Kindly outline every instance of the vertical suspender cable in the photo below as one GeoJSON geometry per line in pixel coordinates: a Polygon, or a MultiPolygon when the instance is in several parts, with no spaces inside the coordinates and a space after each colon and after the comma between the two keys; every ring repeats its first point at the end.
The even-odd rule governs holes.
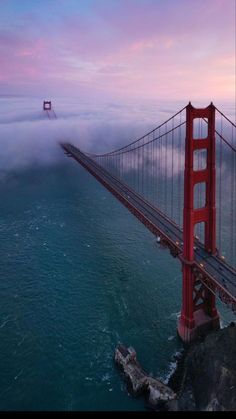
{"type": "Polygon", "coordinates": [[[172,128],[171,145],[171,218],[173,221],[173,195],[174,187],[173,189],[174,175],[174,161],[173,157],[174,139],[174,129],[173,131],[174,125],[174,117],[172,120],[172,128]]]}
{"type": "Polygon", "coordinates": [[[166,122],[165,129],[164,145],[165,149],[165,170],[164,189],[164,209],[166,215],[167,213],[167,145],[168,143],[167,124],[166,122]]]}
{"type": "Polygon", "coordinates": [[[144,139],[143,137],[142,144],[142,149],[141,147],[142,153],[142,187],[141,185],[142,191],[142,196],[144,193],[144,139]]]}
{"type": "MultiPolygon", "coordinates": [[[[231,263],[235,264],[234,263],[234,260],[236,256],[234,253],[235,249],[234,245],[235,237],[235,212],[234,214],[235,208],[235,153],[232,149],[231,152],[231,201],[230,222],[231,220],[230,227],[230,239],[231,259],[231,263]]],[[[232,124],[231,141],[232,146],[234,141],[233,136],[233,126],[232,124]]]]}
{"type": "MultiPolygon", "coordinates": [[[[154,191],[153,200],[155,206],[156,204],[156,197],[157,189],[156,191],[157,183],[157,146],[156,142],[153,141],[154,146],[154,159],[153,163],[154,167],[154,191]]],[[[153,131],[153,139],[154,141],[155,135],[155,131],[153,131]]]]}
{"type": "MultiPolygon", "coordinates": [[[[181,126],[179,127],[178,144],[178,221],[179,227],[181,224],[181,218],[180,209],[181,191],[180,189],[181,185],[180,170],[181,170],[180,165],[180,157],[181,139],[181,126]]],[[[182,122],[182,116],[180,112],[180,125],[182,122]]]]}
{"type": "Polygon", "coordinates": [[[162,141],[163,143],[163,139],[161,136],[160,143],[160,202],[159,200],[162,212],[163,210],[163,174],[163,146],[162,141]]]}
{"type": "MultiPolygon", "coordinates": [[[[160,209],[161,207],[161,192],[160,185],[161,169],[160,164],[161,166],[161,138],[158,142],[158,184],[157,189],[158,205],[160,209]]],[[[160,136],[160,127],[158,131],[158,136],[160,136]]]]}
{"type": "MultiPolygon", "coordinates": [[[[219,225],[218,229],[219,233],[219,251],[221,254],[222,248],[222,224],[221,226],[222,220],[222,139],[221,137],[220,139],[220,157],[219,166],[220,164],[219,173],[219,225]]],[[[221,117],[221,126],[220,130],[221,136],[222,137],[222,131],[223,129],[222,124],[223,126],[222,118],[222,114],[221,117]]]]}

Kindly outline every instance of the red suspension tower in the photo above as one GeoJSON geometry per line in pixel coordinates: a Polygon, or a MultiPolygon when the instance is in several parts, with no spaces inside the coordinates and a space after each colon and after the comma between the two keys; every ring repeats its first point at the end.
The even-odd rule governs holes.
{"type": "Polygon", "coordinates": [[[201,109],[195,109],[190,102],[186,109],[186,131],[185,154],[184,195],[184,206],[183,215],[184,219],[183,228],[183,246],[182,269],[183,274],[182,307],[181,316],[178,323],[178,332],[181,338],[185,342],[189,342],[195,339],[199,334],[203,334],[210,330],[219,328],[219,316],[215,304],[215,295],[199,281],[195,277],[193,273],[194,249],[194,229],[196,224],[200,223],[204,223],[204,244],[207,251],[213,254],[216,252],[216,219],[215,196],[216,192],[215,167],[215,106],[211,103],[207,108],[201,109]],[[194,138],[194,118],[206,119],[208,123],[208,131],[206,138],[194,138]],[[201,208],[194,208],[194,186],[200,183],[205,183],[205,205],[201,208]],[[199,150],[206,150],[206,169],[194,170],[194,159],[199,150]]]}

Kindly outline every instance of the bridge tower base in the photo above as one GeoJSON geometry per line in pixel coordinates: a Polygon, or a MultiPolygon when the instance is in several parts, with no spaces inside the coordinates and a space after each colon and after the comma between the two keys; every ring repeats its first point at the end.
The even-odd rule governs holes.
{"type": "Polygon", "coordinates": [[[220,326],[219,316],[217,312],[214,318],[206,314],[204,309],[201,309],[193,313],[193,318],[194,324],[192,327],[188,326],[186,320],[181,317],[178,323],[178,329],[177,327],[178,334],[181,339],[184,343],[190,343],[200,337],[206,336],[210,331],[215,330],[219,330],[220,326]]]}
{"type": "Polygon", "coordinates": [[[215,107],[211,103],[207,108],[199,109],[195,109],[190,102],[186,109],[186,130],[185,153],[184,192],[183,231],[183,245],[182,266],[183,277],[182,298],[182,308],[177,330],[179,335],[184,342],[189,343],[194,340],[200,335],[207,334],[210,330],[220,328],[219,315],[216,308],[215,301],[215,295],[201,282],[195,277],[193,272],[194,258],[194,248],[195,244],[194,231],[195,225],[199,223],[204,223],[204,241],[205,249],[211,254],[216,253],[216,236],[215,179],[215,107]],[[200,208],[195,208],[194,191],[194,186],[201,183],[205,183],[205,193],[204,206],[200,208]],[[196,132],[194,132],[194,119],[198,119],[207,124],[207,136],[204,138],[196,138],[196,132]],[[206,160],[206,167],[202,169],[195,169],[194,162],[198,152],[205,150],[206,160]]]}

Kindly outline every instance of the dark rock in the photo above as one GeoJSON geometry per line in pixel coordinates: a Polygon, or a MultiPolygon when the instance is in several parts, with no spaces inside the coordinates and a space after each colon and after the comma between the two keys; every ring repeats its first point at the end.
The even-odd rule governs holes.
{"type": "Polygon", "coordinates": [[[218,331],[212,332],[201,342],[194,345],[189,349],[184,363],[182,389],[178,396],[180,410],[220,411],[236,411],[236,328],[234,322],[227,327],[218,331]]]}
{"type": "Polygon", "coordinates": [[[143,371],[137,360],[135,351],[131,348],[127,348],[120,346],[116,349],[115,358],[116,362],[122,368],[132,394],[137,395],[143,394],[146,395],[148,408],[160,411],[236,411],[236,328],[235,322],[231,322],[228,327],[210,333],[205,337],[188,346],[177,359],[177,368],[170,378],[167,386],[160,382],[160,381],[149,376],[143,371]]]}
{"type": "MultiPolygon", "coordinates": [[[[115,351],[115,361],[124,373],[125,378],[128,383],[129,390],[134,396],[138,396],[142,394],[146,396],[147,400],[147,404],[149,408],[161,410],[169,410],[167,402],[168,403],[176,398],[176,393],[169,387],[156,378],[151,377],[146,374],[141,367],[137,360],[136,353],[132,347],[127,348],[122,345],[118,345],[115,351]]],[[[170,409],[174,409],[174,404],[170,405],[170,409]]]]}

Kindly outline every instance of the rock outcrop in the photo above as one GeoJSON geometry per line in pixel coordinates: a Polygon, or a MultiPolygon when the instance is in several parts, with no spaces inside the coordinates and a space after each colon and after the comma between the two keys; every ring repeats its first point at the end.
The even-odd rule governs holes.
{"type": "Polygon", "coordinates": [[[171,388],[167,386],[159,380],[155,378],[148,376],[143,370],[137,360],[136,354],[135,350],[131,347],[127,348],[122,345],[118,345],[115,351],[115,361],[122,370],[128,385],[129,392],[135,396],[139,396],[143,394],[147,399],[148,406],[153,409],[157,408],[165,410],[175,410],[175,405],[176,395],[171,388]]]}
{"type": "Polygon", "coordinates": [[[183,371],[183,378],[180,392],[178,395],[178,410],[219,411],[236,411],[236,327],[235,323],[231,323],[228,327],[212,332],[201,342],[197,343],[190,347],[185,359],[183,371]]]}
{"type": "Polygon", "coordinates": [[[136,353],[133,348],[127,348],[122,345],[118,345],[115,354],[115,360],[124,373],[130,393],[136,396],[143,394],[147,397],[148,407],[157,410],[188,411],[236,411],[236,324],[232,322],[229,326],[217,331],[213,331],[206,336],[205,339],[194,343],[185,350],[177,361],[177,369],[170,378],[167,386],[157,379],[149,376],[143,371],[137,360],[136,353]]]}

